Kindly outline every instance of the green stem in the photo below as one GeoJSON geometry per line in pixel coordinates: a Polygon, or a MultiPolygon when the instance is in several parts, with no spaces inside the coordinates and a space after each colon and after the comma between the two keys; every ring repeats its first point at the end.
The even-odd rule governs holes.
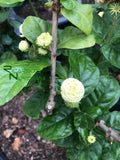
{"type": "Polygon", "coordinates": [[[36,10],[35,9],[31,1],[32,0],[28,0],[31,7],[36,17],[39,17],[36,10]]]}
{"type": "Polygon", "coordinates": [[[34,57],[36,60],[37,56],[36,49],[34,45],[33,47],[34,53],[34,57]]]}
{"type": "Polygon", "coordinates": [[[117,15],[115,15],[113,20],[112,27],[107,40],[107,42],[108,44],[110,40],[114,29],[117,18],[117,15]]]}
{"type": "MultiPolygon", "coordinates": [[[[112,35],[115,25],[117,18],[118,15],[115,15],[113,21],[111,29],[107,39],[107,43],[109,43],[112,36],[112,35]]],[[[99,59],[98,58],[97,67],[101,61],[103,57],[103,55],[102,53],[99,59]]]]}
{"type": "Polygon", "coordinates": [[[98,66],[102,60],[103,56],[103,54],[100,55],[102,56],[100,56],[96,65],[98,66]]]}

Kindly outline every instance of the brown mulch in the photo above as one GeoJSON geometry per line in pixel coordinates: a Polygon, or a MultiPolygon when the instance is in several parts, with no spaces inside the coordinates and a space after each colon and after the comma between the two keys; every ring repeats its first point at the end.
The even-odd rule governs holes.
{"type": "MultiPolygon", "coordinates": [[[[11,101],[0,108],[0,124],[1,122],[0,129],[0,146],[9,159],[10,160],[69,160],[66,156],[66,152],[65,154],[66,149],[64,148],[55,146],[50,140],[46,140],[37,135],[36,131],[38,124],[40,120],[34,120],[30,118],[26,117],[26,116],[23,111],[22,107],[27,98],[32,95],[33,91],[31,91],[28,95],[24,94],[22,97],[18,96],[14,97],[11,101]],[[13,147],[13,143],[14,143],[16,138],[20,139],[20,144],[17,150],[13,147]],[[13,130],[13,132],[10,136],[9,138],[6,138],[5,134],[4,134],[7,129],[9,130],[13,130]],[[17,120],[14,123],[13,118],[17,120]]],[[[42,117],[42,116],[43,115],[39,116],[42,117]]]]}

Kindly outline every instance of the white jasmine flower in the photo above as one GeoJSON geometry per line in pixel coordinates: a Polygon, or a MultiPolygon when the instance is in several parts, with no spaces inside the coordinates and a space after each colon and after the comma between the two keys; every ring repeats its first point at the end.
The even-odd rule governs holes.
{"type": "Polygon", "coordinates": [[[61,86],[61,95],[64,100],[65,100],[66,104],[71,103],[79,103],[82,98],[83,98],[85,90],[83,84],[78,80],[74,78],[69,78],[64,81],[63,82],[61,86]]]}

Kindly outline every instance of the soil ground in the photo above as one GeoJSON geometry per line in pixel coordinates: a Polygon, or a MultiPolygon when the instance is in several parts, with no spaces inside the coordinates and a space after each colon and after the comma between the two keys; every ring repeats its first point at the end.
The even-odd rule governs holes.
{"type": "MultiPolygon", "coordinates": [[[[51,141],[47,140],[44,139],[37,135],[36,131],[38,123],[39,123],[40,119],[38,120],[34,120],[25,116],[25,115],[22,108],[24,103],[33,93],[33,91],[32,90],[29,94],[21,96],[18,95],[15,97],[9,102],[0,108],[0,124],[1,122],[0,129],[0,146],[2,150],[10,160],[68,160],[68,159],[65,154],[65,148],[58,147],[54,145],[51,141]],[[15,143],[15,138],[19,139],[21,144],[19,146],[19,141],[15,143]],[[17,146],[18,144],[18,148],[16,148],[17,146]],[[8,138],[6,137],[9,136],[8,138]]],[[[39,117],[42,117],[42,113],[41,116],[39,117]]]]}

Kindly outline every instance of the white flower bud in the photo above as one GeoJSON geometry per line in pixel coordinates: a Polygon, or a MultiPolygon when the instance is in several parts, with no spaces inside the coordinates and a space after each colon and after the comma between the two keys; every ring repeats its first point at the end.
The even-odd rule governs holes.
{"type": "Polygon", "coordinates": [[[21,33],[20,37],[25,37],[23,33],[22,28],[23,24],[22,23],[19,27],[19,32],[21,33]]]}
{"type": "Polygon", "coordinates": [[[39,47],[40,46],[46,47],[50,45],[52,41],[53,40],[51,35],[47,32],[48,33],[43,33],[39,36],[37,38],[36,43],[39,47]]]}
{"type": "Polygon", "coordinates": [[[61,86],[61,95],[63,99],[64,99],[66,103],[76,103],[81,102],[79,101],[83,98],[85,90],[83,84],[78,80],[74,78],[69,78],[64,81],[63,82],[61,86]]]}
{"type": "Polygon", "coordinates": [[[101,17],[103,17],[104,12],[102,11],[97,14],[101,17]]]}
{"type": "Polygon", "coordinates": [[[23,41],[20,41],[18,48],[23,52],[27,52],[29,47],[29,43],[25,40],[21,40],[23,41]]]}
{"type": "Polygon", "coordinates": [[[42,55],[46,55],[47,54],[47,50],[40,48],[38,48],[38,53],[42,55]]]}

